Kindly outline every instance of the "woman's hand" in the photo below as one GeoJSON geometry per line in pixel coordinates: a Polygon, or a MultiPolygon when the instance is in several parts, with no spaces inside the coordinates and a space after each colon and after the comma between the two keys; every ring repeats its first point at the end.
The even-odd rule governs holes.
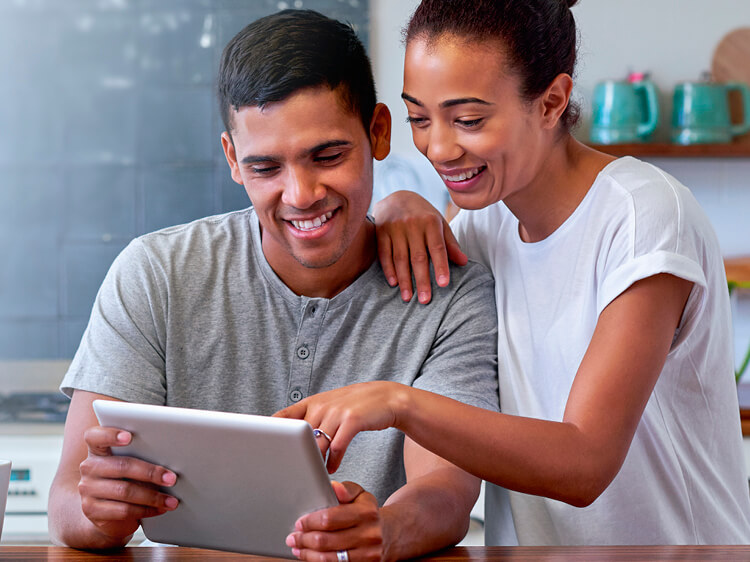
{"type": "Polygon", "coordinates": [[[341,505],[321,510],[305,515],[296,522],[295,529],[286,539],[286,544],[292,548],[292,554],[300,559],[315,562],[337,562],[337,552],[345,551],[351,562],[362,560],[382,560],[386,551],[384,527],[377,501],[375,497],[353,482],[332,482],[333,488],[341,505]]]}
{"type": "Polygon", "coordinates": [[[330,444],[324,437],[317,440],[323,456],[328,451],[327,469],[329,473],[334,473],[338,468],[346,450],[352,439],[361,431],[385,429],[391,427],[397,427],[399,412],[404,412],[411,388],[403,384],[386,381],[372,381],[348,386],[311,396],[274,414],[275,417],[303,419],[313,427],[321,430],[331,438],[330,444]]]}
{"type": "Polygon", "coordinates": [[[467,264],[467,257],[462,251],[443,215],[421,196],[411,191],[397,191],[375,204],[373,211],[375,216],[379,258],[382,268],[391,287],[398,284],[404,301],[409,301],[412,296],[412,271],[416,282],[419,302],[425,304],[431,300],[431,290],[429,264],[431,259],[433,266],[437,284],[442,287],[447,286],[450,279],[448,260],[460,265],[467,264]]]}

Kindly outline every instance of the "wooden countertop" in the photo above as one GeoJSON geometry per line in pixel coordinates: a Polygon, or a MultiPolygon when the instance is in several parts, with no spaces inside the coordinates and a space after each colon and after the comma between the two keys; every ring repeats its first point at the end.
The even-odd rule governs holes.
{"type": "Polygon", "coordinates": [[[750,284],[750,257],[738,257],[734,258],[728,258],[724,260],[727,279],[728,281],[743,284],[750,284]]]}
{"type": "MultiPolygon", "coordinates": [[[[607,546],[571,547],[459,547],[445,550],[421,559],[449,562],[514,561],[534,561],[543,560],[591,562],[595,561],[674,560],[750,560],[750,545],[733,546],[607,546]]],[[[60,562],[105,560],[114,562],[123,561],[156,561],[160,562],[185,561],[252,561],[275,560],[269,558],[218,551],[177,547],[131,547],[104,553],[92,553],[61,547],[29,546],[0,546],[0,561],[51,561],[60,562]]]]}

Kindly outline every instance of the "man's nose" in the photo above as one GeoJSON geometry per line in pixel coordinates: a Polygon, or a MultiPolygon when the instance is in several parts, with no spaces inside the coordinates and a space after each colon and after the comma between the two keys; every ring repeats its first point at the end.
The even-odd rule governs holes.
{"type": "Polygon", "coordinates": [[[326,197],[326,190],[325,186],[321,184],[315,174],[308,173],[303,170],[289,169],[282,194],[282,202],[286,205],[300,209],[305,209],[310,207],[326,197]]]}

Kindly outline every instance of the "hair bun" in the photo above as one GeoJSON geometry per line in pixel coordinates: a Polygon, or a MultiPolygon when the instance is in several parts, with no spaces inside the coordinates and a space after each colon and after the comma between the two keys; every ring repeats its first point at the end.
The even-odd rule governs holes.
{"type": "Polygon", "coordinates": [[[571,8],[577,4],[578,0],[565,0],[566,5],[567,3],[568,8],[571,8]]]}

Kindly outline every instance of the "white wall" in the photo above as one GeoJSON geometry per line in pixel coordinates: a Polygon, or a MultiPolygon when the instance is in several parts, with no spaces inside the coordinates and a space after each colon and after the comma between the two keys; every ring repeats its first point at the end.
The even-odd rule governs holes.
{"type": "MultiPolygon", "coordinates": [[[[590,112],[589,100],[595,84],[600,80],[623,77],[630,71],[648,71],[661,92],[661,125],[657,134],[666,139],[671,112],[671,93],[676,82],[700,79],[701,73],[710,69],[713,52],[721,37],[735,28],[750,26],[750,0],[714,0],[709,3],[704,0],[581,0],[573,10],[580,32],[579,64],[574,95],[581,102],[583,119],[576,136],[587,138],[590,112]]],[[[657,158],[651,160],[689,186],[713,223],[725,256],[750,255],[750,159],[657,158]]],[[[393,149],[395,153],[413,156],[419,154],[412,145],[404,105],[400,98],[403,69],[403,49],[400,32],[419,0],[371,0],[371,44],[374,70],[381,100],[388,104],[394,114],[393,149]]],[[[739,362],[750,340],[750,296],[745,295],[735,301],[735,345],[739,362]]]]}

